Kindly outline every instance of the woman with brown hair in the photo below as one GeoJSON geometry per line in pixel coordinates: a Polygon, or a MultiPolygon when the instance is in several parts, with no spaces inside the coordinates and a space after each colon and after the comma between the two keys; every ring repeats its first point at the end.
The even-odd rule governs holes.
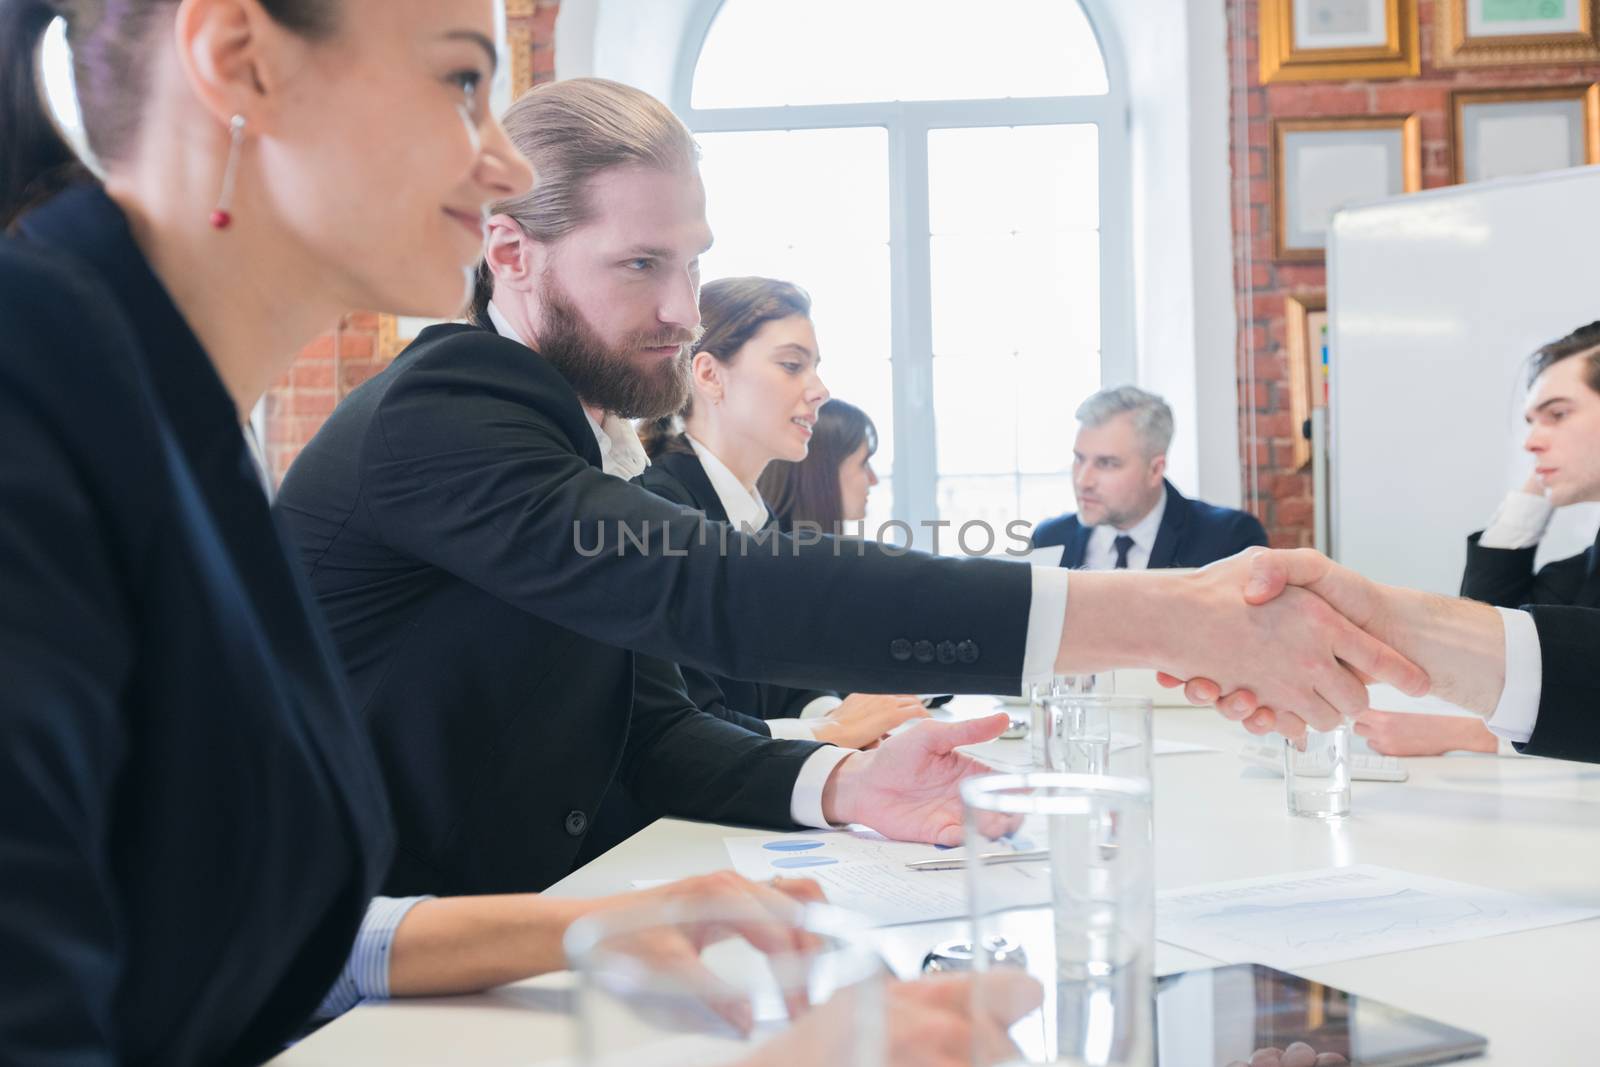
{"type": "Polygon", "coordinates": [[[779,461],[770,464],[757,484],[764,498],[769,502],[780,528],[790,531],[798,524],[812,524],[824,532],[838,534],[844,523],[865,520],[869,492],[880,481],[870,463],[879,443],[875,425],[862,409],[837,398],[828,400],[819,410],[808,455],[799,462],[779,461]]]}
{"type": "MultiPolygon", "coordinates": [[[[340,662],[274,523],[241,427],[264,390],[325,326],[355,307],[441,317],[463,306],[488,204],[527,191],[533,175],[486,106],[496,58],[491,0],[0,0],[0,422],[7,436],[0,458],[0,728],[0,1059],[9,1064],[256,1063],[278,1052],[329,995],[331,1011],[371,994],[460,992],[563,966],[561,933],[582,912],[621,901],[547,901],[533,895],[373,901],[394,852],[388,805],[366,736],[347,704],[340,662]],[[56,18],[64,18],[95,179],[57,132],[40,93],[39,42],[56,18]]],[[[724,874],[678,882],[653,893],[787,904],[786,894],[724,874]]],[[[814,884],[790,882],[787,894],[815,898],[814,884]]]]}
{"type": "MultiPolygon", "coordinates": [[[[760,530],[773,519],[757,483],[773,462],[805,460],[828,393],[818,371],[821,358],[806,292],[791,283],[756,276],[720,279],[703,285],[699,302],[703,332],[693,349],[691,398],[679,415],[650,424],[641,438],[653,464],[636,480],[671,501],[704,512],[709,519],[760,530]]],[[[699,706],[777,737],[813,738],[853,749],[871,745],[896,726],[927,713],[914,695],[853,694],[841,700],[835,693],[732,679],[684,666],[689,694],[699,706]]]]}

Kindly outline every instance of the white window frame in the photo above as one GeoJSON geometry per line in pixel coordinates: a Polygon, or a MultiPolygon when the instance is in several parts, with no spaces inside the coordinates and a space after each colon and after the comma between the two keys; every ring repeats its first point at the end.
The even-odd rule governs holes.
{"type": "MultiPolygon", "coordinates": [[[[697,109],[691,103],[694,76],[707,36],[724,0],[694,0],[682,39],[669,104],[694,133],[760,131],[879,126],[888,130],[890,233],[891,355],[894,404],[894,518],[925,534],[918,524],[937,517],[937,448],[934,418],[927,135],[930,130],[954,127],[1052,125],[1093,123],[1099,130],[1101,377],[1106,385],[1136,381],[1132,193],[1126,72],[1097,11],[1100,0],[1078,0],[1098,40],[1107,70],[1108,91],[1105,95],[1014,99],[919,101],[697,109]]],[[[1073,413],[1061,412],[1064,437],[1073,413]]]]}

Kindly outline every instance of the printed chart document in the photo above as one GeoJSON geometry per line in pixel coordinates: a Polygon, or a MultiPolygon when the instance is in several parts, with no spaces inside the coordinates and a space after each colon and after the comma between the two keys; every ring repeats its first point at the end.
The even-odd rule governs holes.
{"type": "Polygon", "coordinates": [[[1369,865],[1363,865],[1219,883],[1158,893],[1157,939],[1229,963],[1258,962],[1284,969],[1293,969],[1568,923],[1600,916],[1600,909],[1556,905],[1526,896],[1369,865]]]}
{"type": "MultiPolygon", "coordinates": [[[[830,903],[861,913],[880,926],[967,917],[965,870],[917,871],[906,869],[907,862],[964,855],[963,850],[891,841],[868,830],[801,832],[763,837],[728,837],[723,840],[736,872],[755,881],[777,877],[807,877],[819,882],[830,903]]],[[[1006,864],[1000,878],[1015,895],[1015,907],[1043,904],[1049,900],[1048,864],[1041,861],[1006,864]]],[[[1032,847],[1024,842],[1012,844],[1018,848],[1032,847]]]]}

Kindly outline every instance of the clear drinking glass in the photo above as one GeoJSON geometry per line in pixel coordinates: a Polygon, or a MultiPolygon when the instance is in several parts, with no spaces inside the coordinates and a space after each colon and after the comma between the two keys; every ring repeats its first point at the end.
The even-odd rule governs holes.
{"type": "Polygon", "coordinates": [[[1153,734],[1153,706],[1150,697],[1109,695],[1096,692],[1055,694],[1044,698],[1045,760],[1042,769],[1065,773],[1103,774],[1149,782],[1152,778],[1153,734]]]}
{"type": "Polygon", "coordinates": [[[1103,678],[1096,675],[1055,675],[1046,686],[1030,685],[1030,721],[1028,738],[1030,762],[1034,769],[1043,770],[1049,767],[1046,746],[1051,730],[1050,721],[1044,702],[1049,698],[1071,694],[1086,694],[1104,690],[1109,691],[1112,683],[1109,674],[1103,678]]]}
{"type": "Polygon", "coordinates": [[[791,915],[777,915],[753,901],[676,901],[648,903],[595,913],[572,924],[563,944],[578,981],[577,1014],[579,1061],[585,1067],[631,1067],[638,1064],[684,1067],[733,1063],[761,1048],[777,1062],[827,1063],[828,1067],[882,1067],[887,1056],[883,1023],[887,972],[879,956],[868,946],[866,921],[836,908],[796,905],[791,915]]]}
{"type": "MultiPolygon", "coordinates": [[[[1072,1065],[1076,1067],[1152,1067],[1154,1060],[1154,892],[1149,783],[1103,775],[1039,774],[986,776],[963,782],[973,945],[994,944],[997,937],[1024,949],[1027,971],[1044,986],[1043,1005],[1010,1028],[1018,1063],[1072,1065]]],[[[981,972],[1015,964],[1016,957],[999,963],[976,951],[973,968],[981,972]]],[[[997,1010],[982,1003],[982,987],[975,994],[979,1012],[997,1010]]]]}
{"type": "Polygon", "coordinates": [[[1348,816],[1351,810],[1351,784],[1349,758],[1350,726],[1346,723],[1330,731],[1307,730],[1304,740],[1298,743],[1285,738],[1285,778],[1288,811],[1291,815],[1323,819],[1336,819],[1348,816]]]}

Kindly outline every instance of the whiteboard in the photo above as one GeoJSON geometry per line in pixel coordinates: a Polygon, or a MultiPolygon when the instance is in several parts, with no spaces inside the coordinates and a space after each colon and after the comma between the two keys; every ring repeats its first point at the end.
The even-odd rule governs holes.
{"type": "MultiPolygon", "coordinates": [[[[1468,534],[1484,527],[1509,488],[1520,486],[1533,466],[1522,449],[1525,360],[1534,349],[1600,317],[1600,166],[1442,189],[1345,209],[1332,222],[1329,251],[1331,552],[1336,559],[1378,580],[1450,594],[1458,592],[1468,534]]],[[[1540,562],[1573,554],[1594,542],[1600,506],[1585,504],[1560,510],[1539,551],[1540,562]]]]}

